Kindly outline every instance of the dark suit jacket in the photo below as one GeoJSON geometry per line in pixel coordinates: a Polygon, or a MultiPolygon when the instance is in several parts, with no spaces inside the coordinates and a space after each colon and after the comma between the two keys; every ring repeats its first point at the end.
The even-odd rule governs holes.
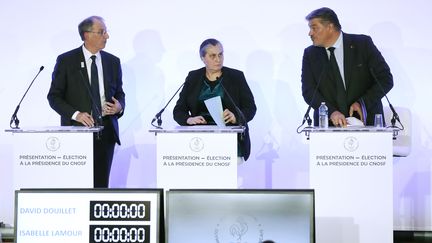
{"type": "MultiPolygon", "coordinates": [[[[52,83],[47,97],[50,105],[61,117],[61,126],[69,126],[73,125],[80,126],[81,124],[71,119],[72,115],[77,111],[86,112],[91,113],[92,101],[91,103],[89,79],[83,54],[82,46],[58,56],[57,61],[52,74],[52,83]],[[84,67],[81,66],[83,62],[84,67]]],[[[100,51],[103,69],[105,94],[106,100],[112,102],[111,97],[115,97],[120,103],[124,112],[125,104],[125,95],[122,88],[122,75],[120,59],[104,51],[100,51]]],[[[123,112],[114,116],[109,116],[109,119],[115,131],[116,141],[120,145],[118,122],[118,118],[122,116],[123,112]]]]}
{"type": "MultiPolygon", "coordinates": [[[[390,69],[385,60],[369,36],[349,34],[343,33],[344,69],[346,87],[347,105],[349,106],[357,101],[364,105],[367,113],[366,121],[366,125],[373,125],[374,114],[380,113],[383,114],[383,107],[381,101],[385,94],[390,91],[393,86],[393,78],[390,69]],[[377,80],[374,79],[372,72],[376,75],[377,80]],[[382,89],[380,87],[376,82],[380,82],[382,89]]],[[[314,108],[314,124],[318,126],[318,108],[323,100],[329,108],[329,115],[336,110],[341,110],[337,107],[336,98],[336,89],[335,82],[330,79],[327,70],[328,64],[328,57],[324,47],[310,46],[304,50],[302,69],[302,94],[306,102],[314,108]],[[314,98],[312,98],[318,82],[319,86],[314,98]]]]}
{"type": "MultiPolygon", "coordinates": [[[[232,103],[226,94],[224,96],[222,100],[223,109],[228,109],[235,114],[237,122],[241,123],[247,127],[246,123],[253,119],[257,109],[255,104],[253,95],[247,83],[243,72],[226,67],[222,68],[223,77],[222,84],[223,86],[232,98],[235,104],[232,103]],[[241,115],[238,114],[235,105],[237,106],[243,114],[245,121],[242,121],[241,115]]],[[[180,93],[179,98],[173,110],[173,115],[176,122],[181,125],[188,125],[186,121],[190,117],[197,116],[199,112],[198,107],[198,96],[204,83],[205,71],[205,67],[190,72],[186,78],[184,86],[180,93]]],[[[239,142],[242,147],[244,159],[247,160],[250,154],[250,140],[248,130],[247,128],[243,138],[239,136],[239,142]]]]}

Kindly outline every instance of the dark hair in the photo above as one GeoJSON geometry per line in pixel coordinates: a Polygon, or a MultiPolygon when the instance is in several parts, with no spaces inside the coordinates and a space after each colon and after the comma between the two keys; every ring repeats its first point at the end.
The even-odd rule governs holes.
{"type": "Polygon", "coordinates": [[[307,21],[309,21],[315,18],[319,18],[321,23],[332,23],[339,32],[342,28],[339,21],[337,16],[335,12],[332,9],[325,7],[314,10],[305,17],[307,21]]]}
{"type": "Polygon", "coordinates": [[[92,31],[92,28],[95,20],[98,20],[104,22],[104,20],[102,17],[96,16],[91,16],[85,19],[78,25],[78,30],[81,38],[84,42],[84,33],[87,32],[92,31]]]}
{"type": "Polygon", "coordinates": [[[206,53],[206,50],[209,45],[215,46],[219,44],[222,45],[219,41],[213,38],[208,39],[204,40],[200,46],[200,47],[199,51],[200,57],[204,57],[206,53]]]}

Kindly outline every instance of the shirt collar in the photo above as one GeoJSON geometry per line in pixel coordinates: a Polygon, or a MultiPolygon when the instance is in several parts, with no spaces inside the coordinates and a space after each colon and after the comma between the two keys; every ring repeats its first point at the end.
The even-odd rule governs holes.
{"type": "Polygon", "coordinates": [[[337,48],[336,49],[344,47],[343,46],[343,32],[340,32],[340,34],[338,38],[334,44],[333,47],[337,48]]]}
{"type": "Polygon", "coordinates": [[[82,48],[85,60],[87,61],[91,59],[91,56],[96,55],[97,59],[96,57],[97,60],[101,60],[101,58],[100,51],[96,52],[98,53],[93,54],[89,51],[86,49],[84,45],[82,45],[82,48]]]}

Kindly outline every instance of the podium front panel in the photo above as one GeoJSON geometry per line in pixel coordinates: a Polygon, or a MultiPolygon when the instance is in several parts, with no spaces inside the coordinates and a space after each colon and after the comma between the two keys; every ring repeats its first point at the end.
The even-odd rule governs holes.
{"type": "Polygon", "coordinates": [[[38,132],[34,133],[13,133],[14,141],[14,189],[25,188],[93,188],[93,133],[71,132],[67,133],[55,132],[38,132]]]}
{"type": "Polygon", "coordinates": [[[315,189],[316,227],[317,242],[329,242],[336,243],[349,242],[368,243],[372,242],[393,243],[393,198],[392,131],[365,131],[361,132],[339,131],[310,132],[310,187],[315,189]]]}
{"type": "Polygon", "coordinates": [[[228,133],[206,132],[195,132],[163,132],[157,133],[157,187],[167,189],[179,189],[177,188],[192,189],[207,188],[211,189],[218,188],[233,189],[237,188],[237,162],[238,158],[237,151],[237,133],[233,132],[228,133]]]}

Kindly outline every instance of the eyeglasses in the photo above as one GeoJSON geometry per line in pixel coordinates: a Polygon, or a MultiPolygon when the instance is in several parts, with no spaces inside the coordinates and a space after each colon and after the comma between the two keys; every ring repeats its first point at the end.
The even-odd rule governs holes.
{"type": "Polygon", "coordinates": [[[108,32],[107,30],[101,30],[99,31],[95,32],[97,31],[86,31],[86,32],[98,34],[98,35],[103,36],[109,33],[108,32]]]}

